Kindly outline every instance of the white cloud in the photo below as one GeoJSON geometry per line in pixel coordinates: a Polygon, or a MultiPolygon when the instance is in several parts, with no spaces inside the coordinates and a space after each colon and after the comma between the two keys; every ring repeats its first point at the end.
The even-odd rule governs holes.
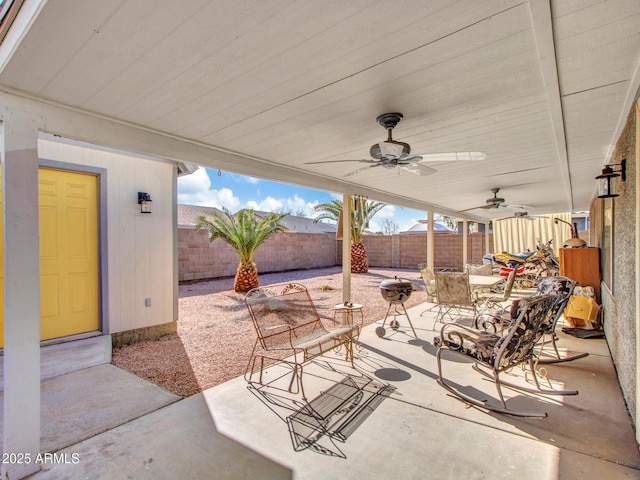
{"type": "Polygon", "coordinates": [[[178,203],[183,204],[206,206],[211,206],[219,208],[223,207],[233,212],[237,210],[241,204],[240,200],[234,195],[232,190],[228,188],[215,189],[211,189],[211,181],[205,169],[201,168],[191,175],[183,176],[178,178],[178,203]]]}
{"type": "Polygon", "coordinates": [[[301,211],[305,211],[307,216],[313,216],[315,213],[314,207],[320,203],[318,200],[312,202],[308,202],[302,198],[295,195],[293,196],[295,197],[286,199],[286,204],[287,208],[291,210],[294,214],[301,211]]]}
{"type": "Polygon", "coordinates": [[[387,219],[395,220],[396,212],[396,207],[392,205],[387,205],[378,212],[376,214],[370,222],[369,225],[369,231],[377,232],[381,230],[383,222],[387,219]]]}
{"type": "Polygon", "coordinates": [[[245,206],[254,210],[259,211],[264,211],[269,212],[277,210],[281,210],[284,208],[284,204],[281,201],[269,196],[259,202],[253,201],[248,201],[245,206]]]}
{"type": "Polygon", "coordinates": [[[251,208],[258,211],[276,211],[289,210],[294,214],[304,210],[309,217],[315,215],[314,206],[320,203],[317,200],[312,202],[308,202],[302,198],[296,195],[292,198],[290,197],[283,199],[278,199],[268,196],[264,199],[258,202],[252,200],[247,202],[245,206],[247,208],[251,208]]]}

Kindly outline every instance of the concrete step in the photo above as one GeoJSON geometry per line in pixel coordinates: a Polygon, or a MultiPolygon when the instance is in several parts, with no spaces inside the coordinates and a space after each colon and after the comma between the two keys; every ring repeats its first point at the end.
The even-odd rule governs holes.
{"type": "MultiPolygon", "coordinates": [[[[110,335],[101,335],[88,338],[81,339],[41,347],[41,379],[51,378],[68,373],[94,366],[111,363],[111,358],[112,348],[110,335]]],[[[4,356],[0,355],[0,392],[4,389],[3,369],[4,356]]]]}

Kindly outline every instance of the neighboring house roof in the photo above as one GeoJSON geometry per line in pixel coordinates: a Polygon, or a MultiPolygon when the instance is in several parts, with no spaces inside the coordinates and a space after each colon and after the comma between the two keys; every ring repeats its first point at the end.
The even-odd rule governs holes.
{"type": "MultiPolygon", "coordinates": [[[[314,223],[314,219],[289,215],[283,219],[282,223],[288,231],[292,232],[307,233],[336,233],[336,225],[322,222],[314,223]]],[[[198,218],[202,215],[211,215],[217,213],[222,213],[222,211],[214,207],[209,207],[181,204],[177,204],[177,210],[178,216],[177,222],[178,226],[194,226],[198,218]]],[[[254,211],[255,215],[262,218],[270,212],[254,211]]]]}
{"type": "Polygon", "coordinates": [[[178,226],[195,226],[197,219],[202,215],[210,215],[223,212],[221,210],[214,207],[198,206],[193,205],[177,204],[177,222],[178,226]]]}
{"type": "MultiPolygon", "coordinates": [[[[420,222],[415,224],[405,231],[400,232],[400,234],[415,234],[426,233],[428,230],[428,224],[420,222]]],[[[446,225],[442,223],[438,222],[434,222],[434,233],[450,233],[455,231],[446,225]]]]}
{"type": "MultiPolygon", "coordinates": [[[[314,219],[290,215],[282,219],[282,224],[286,227],[288,231],[302,233],[336,233],[336,225],[327,223],[320,222],[314,223],[314,219]]],[[[257,211],[253,212],[258,216],[262,218],[270,212],[257,211]]]]}

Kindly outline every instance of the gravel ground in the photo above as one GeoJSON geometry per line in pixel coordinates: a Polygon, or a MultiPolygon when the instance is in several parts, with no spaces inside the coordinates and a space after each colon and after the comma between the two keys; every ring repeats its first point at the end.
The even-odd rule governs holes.
{"type": "MultiPolygon", "coordinates": [[[[177,333],[165,336],[158,340],[142,342],[114,349],[113,354],[113,364],[183,397],[189,396],[244,374],[256,337],[254,329],[244,301],[244,294],[233,292],[233,277],[179,286],[179,317],[177,333]]],[[[384,319],[388,306],[379,292],[379,284],[383,280],[396,276],[412,281],[415,290],[404,306],[408,308],[427,301],[424,285],[417,270],[371,268],[367,274],[352,274],[351,302],[364,304],[365,325],[384,319]]],[[[329,319],[333,318],[332,306],[342,302],[342,279],[341,266],[321,269],[262,274],[259,281],[262,286],[286,282],[299,282],[306,286],[321,317],[329,319]]]]}

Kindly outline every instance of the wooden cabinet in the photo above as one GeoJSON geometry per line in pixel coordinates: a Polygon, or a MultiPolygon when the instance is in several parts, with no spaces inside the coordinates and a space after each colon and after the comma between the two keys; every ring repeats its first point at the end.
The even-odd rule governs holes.
{"type": "Polygon", "coordinates": [[[559,249],[560,275],[565,276],[577,281],[579,286],[592,286],[595,291],[597,304],[600,304],[600,282],[601,284],[599,253],[599,248],[595,247],[587,247],[583,248],[563,248],[559,249]]]}

